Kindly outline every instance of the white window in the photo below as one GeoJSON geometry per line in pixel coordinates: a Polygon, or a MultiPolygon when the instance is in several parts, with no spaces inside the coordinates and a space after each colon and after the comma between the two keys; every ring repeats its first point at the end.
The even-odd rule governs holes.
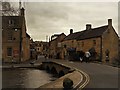
{"type": "Polygon", "coordinates": [[[9,20],[8,22],[9,26],[13,26],[14,24],[14,20],[9,20]]]}
{"type": "Polygon", "coordinates": [[[9,47],[7,49],[7,56],[12,56],[12,49],[13,48],[9,47]]]}
{"type": "Polygon", "coordinates": [[[7,34],[8,40],[12,40],[13,36],[12,38],[12,32],[10,32],[12,31],[8,32],[8,36],[7,34]]]}

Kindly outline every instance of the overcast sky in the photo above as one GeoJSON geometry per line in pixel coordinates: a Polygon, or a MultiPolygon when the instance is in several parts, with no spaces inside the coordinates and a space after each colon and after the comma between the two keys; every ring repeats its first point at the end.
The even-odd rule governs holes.
{"type": "Polygon", "coordinates": [[[110,18],[113,20],[113,26],[118,34],[118,3],[116,2],[26,2],[25,5],[25,9],[26,16],[25,14],[27,26],[27,31],[33,39],[34,40],[46,41],[46,36],[48,36],[48,37],[54,34],[57,34],[64,33],[67,35],[69,34],[69,30],[72,28],[74,31],[75,32],[85,30],[86,26],[86,24],[92,24],[92,28],[98,27],[101,26],[109,24],[107,20],[110,18]]]}

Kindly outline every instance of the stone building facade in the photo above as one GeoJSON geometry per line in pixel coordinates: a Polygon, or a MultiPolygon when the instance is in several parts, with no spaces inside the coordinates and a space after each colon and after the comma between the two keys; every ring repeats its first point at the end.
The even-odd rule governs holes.
{"type": "Polygon", "coordinates": [[[51,36],[51,41],[49,43],[49,57],[52,58],[62,58],[62,45],[61,44],[62,40],[67,36],[63,33],[59,34],[55,34],[51,36]]]}
{"type": "Polygon", "coordinates": [[[66,45],[66,51],[69,48],[73,48],[77,51],[75,52],[80,51],[86,52],[91,50],[94,49],[96,53],[96,58],[99,58],[100,61],[105,62],[106,62],[106,56],[108,56],[109,61],[111,64],[113,59],[114,60],[118,55],[118,42],[119,38],[112,25],[112,19],[108,19],[108,25],[103,26],[95,28],[92,28],[91,24],[87,24],[86,26],[86,30],[83,30],[79,32],[72,33],[67,36],[66,37],[61,44],[66,45]]]}
{"type": "Polygon", "coordinates": [[[35,59],[36,57],[36,53],[37,55],[35,47],[36,46],[34,41],[33,40],[32,38],[30,41],[30,59],[35,59]]]}
{"type": "Polygon", "coordinates": [[[118,48],[119,52],[118,58],[120,61],[120,36],[119,39],[119,50],[118,48]]]}
{"type": "Polygon", "coordinates": [[[31,40],[30,47],[30,55],[31,59],[35,59],[37,54],[37,58],[39,55],[46,55],[44,54],[48,53],[48,49],[49,47],[48,42],[39,41],[35,41],[31,40]]]}
{"type": "Polygon", "coordinates": [[[30,36],[26,33],[27,29],[26,31],[26,26],[24,14],[24,8],[22,8],[21,11],[21,15],[19,16],[2,16],[2,58],[3,62],[22,62],[28,60],[29,60],[30,56],[30,36]]]}
{"type": "Polygon", "coordinates": [[[42,55],[44,55],[46,52],[48,48],[48,42],[39,41],[35,41],[35,47],[37,54],[42,55]]]}

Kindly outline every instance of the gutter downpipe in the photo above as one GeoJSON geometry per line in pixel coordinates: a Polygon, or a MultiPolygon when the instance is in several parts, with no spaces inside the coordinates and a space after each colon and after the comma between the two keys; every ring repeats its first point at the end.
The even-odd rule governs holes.
{"type": "MultiPolygon", "coordinates": [[[[23,40],[22,35],[23,26],[20,28],[20,53],[19,64],[21,62],[22,58],[22,47],[23,49],[22,44],[22,38],[23,40]]],[[[24,25],[23,24],[23,21],[24,17],[22,16],[20,17],[23,19],[20,20],[20,24],[24,25]]]]}
{"type": "Polygon", "coordinates": [[[100,61],[102,62],[103,55],[102,54],[102,47],[103,49],[102,42],[102,36],[100,36],[100,61]]]}
{"type": "Polygon", "coordinates": [[[20,47],[19,60],[19,64],[21,62],[22,52],[21,48],[22,50],[22,27],[20,30],[20,47]]]}

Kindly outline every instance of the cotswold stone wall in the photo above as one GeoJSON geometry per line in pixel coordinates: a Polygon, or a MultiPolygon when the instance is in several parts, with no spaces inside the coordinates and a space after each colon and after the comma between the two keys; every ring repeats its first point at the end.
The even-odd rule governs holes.
{"type": "Polygon", "coordinates": [[[100,40],[101,42],[100,37],[97,38],[92,38],[83,40],[79,40],[78,42],[77,51],[84,50],[82,51],[86,52],[93,47],[94,47],[97,53],[100,54],[100,47],[101,43],[100,40]]]}
{"type": "Polygon", "coordinates": [[[59,76],[62,76],[66,74],[70,71],[70,68],[64,66],[60,64],[58,64],[54,62],[42,62],[42,68],[48,71],[49,72],[50,72],[59,76]]]}
{"type": "Polygon", "coordinates": [[[109,33],[108,31],[103,34],[102,39],[103,47],[102,45],[103,58],[103,62],[107,62],[104,60],[106,60],[106,56],[105,52],[107,48],[109,51],[109,55],[110,63],[112,63],[114,59],[118,57],[118,51],[119,53],[118,49],[119,51],[118,46],[118,40],[119,42],[118,37],[116,33],[112,27],[109,29],[109,33]]]}

